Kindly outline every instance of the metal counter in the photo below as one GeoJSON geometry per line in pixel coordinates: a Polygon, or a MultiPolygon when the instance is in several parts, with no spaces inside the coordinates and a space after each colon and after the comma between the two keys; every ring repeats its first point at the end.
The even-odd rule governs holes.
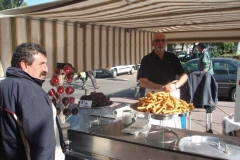
{"type": "MultiPolygon", "coordinates": [[[[104,124],[112,123],[116,118],[114,117],[117,116],[113,114],[113,110],[119,108],[123,107],[128,106],[127,104],[123,103],[114,103],[108,107],[98,108],[90,108],[92,109],[80,108],[78,106],[78,104],[74,104],[70,105],[70,109],[75,108],[79,109],[78,110],[78,111],[77,115],[71,115],[66,117],[66,122],[70,123],[70,127],[68,128],[62,128],[63,132],[66,133],[66,130],[70,128],[71,129],[80,131],[84,132],[88,132],[87,133],[100,127],[104,124]]],[[[67,136],[65,133],[65,138],[67,138],[67,136]]]]}
{"type": "MultiPolygon", "coordinates": [[[[145,138],[145,134],[132,135],[128,134],[121,133],[121,131],[125,126],[123,125],[121,119],[112,123],[107,124],[93,130],[89,133],[84,132],[72,129],[68,129],[68,138],[70,143],[69,145],[69,149],[66,155],[66,160],[68,159],[68,155],[71,155],[73,157],[82,157],[78,155],[81,154],[87,155],[93,159],[117,159],[128,160],[138,159],[136,160],[147,159],[151,160],[158,159],[165,159],[163,160],[171,159],[198,160],[207,159],[222,159],[212,156],[206,156],[202,154],[192,153],[188,152],[180,151],[179,147],[179,143],[182,138],[190,136],[207,136],[216,137],[222,139],[227,139],[240,143],[239,139],[235,137],[225,136],[199,132],[187,130],[175,129],[171,129],[177,133],[178,137],[175,141],[168,143],[163,143],[159,141],[150,141],[145,138]],[[93,158],[97,156],[99,158],[93,158]]],[[[151,129],[158,128],[158,126],[152,126],[151,129]]],[[[222,158],[223,159],[227,158],[222,158]]]]}
{"type": "MultiPolygon", "coordinates": [[[[189,137],[194,136],[198,136],[215,138],[219,138],[222,140],[229,140],[237,142],[237,146],[240,146],[240,142],[239,138],[208,133],[199,132],[188,130],[184,130],[172,128],[168,128],[174,132],[166,132],[167,137],[164,136],[164,140],[160,133],[157,133],[162,130],[157,126],[151,125],[150,131],[155,139],[155,141],[152,141],[146,138],[146,134],[141,133],[136,135],[127,134],[120,132],[125,128],[129,126],[123,126],[121,118],[116,119],[114,118],[109,118],[109,112],[111,117],[115,117],[112,115],[113,109],[120,107],[126,106],[126,104],[120,103],[114,103],[115,107],[98,109],[80,109],[77,115],[69,117],[67,121],[71,124],[69,128],[63,128],[63,132],[66,138],[69,142],[69,148],[66,153],[66,160],[79,160],[83,159],[100,160],[113,160],[117,159],[126,160],[142,160],[140,159],[149,160],[157,160],[162,159],[166,160],[170,159],[174,160],[181,159],[188,160],[225,159],[230,159],[223,156],[218,157],[206,155],[205,152],[199,153],[194,151],[190,152],[189,149],[194,148],[189,141],[189,137]],[[185,142],[189,144],[183,151],[179,148],[185,142]],[[92,123],[97,120],[102,124],[92,123]],[[92,115],[98,115],[102,115],[101,118],[92,115]],[[165,140],[165,144],[161,142],[165,140]]],[[[223,147],[222,143],[219,142],[219,147],[223,147]]],[[[240,150],[237,148],[236,152],[240,154],[240,150]]],[[[209,151],[211,155],[211,151],[209,151]]]]}

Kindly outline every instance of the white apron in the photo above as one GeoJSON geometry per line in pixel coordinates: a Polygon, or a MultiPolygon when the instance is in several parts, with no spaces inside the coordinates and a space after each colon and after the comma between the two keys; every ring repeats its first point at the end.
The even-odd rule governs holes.
{"type": "MultiPolygon", "coordinates": [[[[174,115],[172,119],[168,120],[164,120],[163,119],[162,124],[160,120],[157,120],[150,118],[149,124],[154,125],[158,125],[170,127],[175,128],[181,128],[179,129],[183,128],[181,126],[181,120],[179,116],[178,115],[174,115]]],[[[176,98],[180,98],[180,91],[178,88],[177,90],[170,93],[170,94],[176,98]]],[[[153,91],[157,92],[164,91],[163,89],[147,89],[146,87],[145,92],[145,97],[149,92],[153,91]]]]}

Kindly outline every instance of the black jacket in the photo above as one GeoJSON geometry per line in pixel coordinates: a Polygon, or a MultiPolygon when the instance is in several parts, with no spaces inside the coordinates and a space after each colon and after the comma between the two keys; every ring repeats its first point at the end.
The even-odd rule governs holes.
{"type": "MultiPolygon", "coordinates": [[[[1,129],[0,138],[0,160],[26,160],[26,151],[23,139],[21,133],[22,132],[30,148],[30,155],[32,160],[54,160],[55,156],[55,148],[56,144],[54,128],[53,114],[52,107],[52,103],[48,95],[41,87],[44,80],[40,80],[32,77],[20,69],[15,67],[11,67],[7,69],[6,78],[0,84],[0,131],[1,129]]],[[[64,142],[62,134],[60,127],[59,129],[61,139],[60,141],[63,148],[64,146],[64,142]]]]}
{"type": "Polygon", "coordinates": [[[193,103],[193,105],[197,108],[201,108],[204,106],[205,106],[209,105],[209,101],[210,101],[216,104],[217,103],[218,89],[218,85],[213,76],[213,75],[208,72],[200,71],[195,71],[191,73],[190,73],[188,77],[188,80],[186,86],[187,91],[186,94],[186,101],[189,103],[193,103]]]}

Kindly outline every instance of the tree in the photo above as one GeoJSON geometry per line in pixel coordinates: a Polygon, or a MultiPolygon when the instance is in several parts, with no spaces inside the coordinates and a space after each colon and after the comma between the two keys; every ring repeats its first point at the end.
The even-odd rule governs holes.
{"type": "Polygon", "coordinates": [[[0,0],[0,10],[11,9],[9,8],[14,8],[22,6],[26,6],[27,4],[28,3],[24,2],[24,0],[0,0]]]}
{"type": "Polygon", "coordinates": [[[184,45],[184,43],[180,43],[181,47],[181,51],[183,51],[185,43],[184,45]]]}
{"type": "Polygon", "coordinates": [[[211,50],[209,52],[211,55],[211,57],[219,57],[221,52],[221,50],[220,52],[217,46],[213,46],[211,50]]]}
{"type": "Polygon", "coordinates": [[[234,43],[232,42],[223,42],[224,50],[229,53],[232,53],[232,48],[234,45],[234,43]]]}

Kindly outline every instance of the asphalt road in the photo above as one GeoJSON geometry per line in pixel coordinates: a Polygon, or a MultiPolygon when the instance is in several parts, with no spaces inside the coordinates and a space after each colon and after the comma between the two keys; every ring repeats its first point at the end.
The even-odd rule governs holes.
{"type": "MultiPolygon", "coordinates": [[[[137,73],[135,72],[136,73],[132,75],[128,74],[125,74],[117,76],[117,78],[97,78],[97,82],[100,86],[101,87],[95,91],[97,92],[101,92],[108,96],[112,98],[119,98],[127,102],[131,103],[135,101],[133,101],[136,97],[135,93],[135,89],[137,85],[136,77],[137,73]]],[[[191,114],[191,129],[196,131],[205,132],[206,130],[206,116],[205,109],[195,109],[191,114]]],[[[217,109],[213,111],[212,118],[212,129],[214,134],[222,134],[223,127],[222,126],[222,119],[227,115],[223,112],[218,109],[217,109]]],[[[82,96],[87,92],[87,94],[94,91],[94,89],[91,83],[90,78],[87,83],[87,86],[88,90],[86,91],[81,88],[83,83],[79,80],[75,81],[71,84],[74,87],[75,91],[72,96],[78,99],[82,96]]],[[[223,109],[225,111],[229,113],[234,113],[235,107],[235,103],[231,102],[227,99],[219,99],[217,105],[223,109]]],[[[46,79],[46,80],[43,85],[43,88],[47,93],[49,89],[54,88],[56,91],[56,88],[51,86],[49,82],[50,79],[46,79]]],[[[209,118],[210,120],[210,115],[209,118]]]]}
{"type": "MultiPolygon", "coordinates": [[[[96,92],[101,92],[109,96],[120,95],[121,93],[121,97],[130,98],[134,98],[134,94],[132,95],[122,95],[134,90],[137,85],[136,77],[137,73],[132,74],[134,75],[126,74],[120,75],[115,78],[97,78],[97,82],[99,86],[100,85],[99,89],[96,89],[96,92]]],[[[74,87],[75,91],[72,96],[73,96],[78,99],[85,94],[86,90],[82,89],[82,81],[80,80],[76,80],[78,81],[73,81],[71,85],[74,87]]],[[[47,92],[49,89],[54,88],[56,91],[56,87],[52,87],[49,82],[50,79],[46,79],[46,80],[43,85],[43,89],[47,92]]],[[[87,92],[89,93],[94,91],[94,87],[93,87],[90,79],[88,79],[87,84],[87,92]]]]}

